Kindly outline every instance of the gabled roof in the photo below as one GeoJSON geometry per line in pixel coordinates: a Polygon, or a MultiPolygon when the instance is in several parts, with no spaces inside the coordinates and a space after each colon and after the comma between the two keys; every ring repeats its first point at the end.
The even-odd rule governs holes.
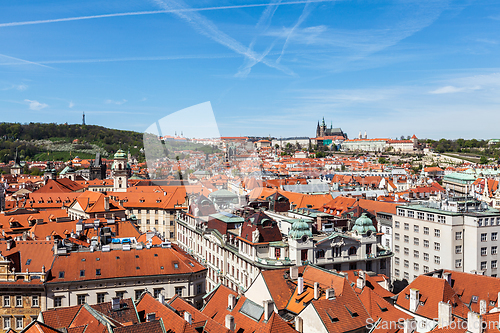
{"type": "Polygon", "coordinates": [[[415,289],[419,290],[419,304],[416,310],[416,314],[430,319],[437,318],[438,314],[438,304],[440,301],[452,304],[452,312],[453,314],[462,318],[467,318],[468,307],[461,301],[458,295],[448,283],[446,280],[424,275],[420,275],[404,289],[398,294],[396,304],[401,307],[409,311],[410,299],[410,289],[415,289]]]}
{"type": "Polygon", "coordinates": [[[38,189],[33,193],[51,193],[74,192],[83,190],[85,186],[83,186],[78,183],[67,178],[61,178],[57,179],[48,179],[46,184],[38,189]]]}

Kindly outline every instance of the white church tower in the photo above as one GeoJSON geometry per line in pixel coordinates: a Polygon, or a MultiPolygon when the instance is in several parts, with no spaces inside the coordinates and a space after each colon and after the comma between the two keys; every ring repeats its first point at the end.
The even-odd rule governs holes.
{"type": "Polygon", "coordinates": [[[114,157],[114,161],[111,168],[112,172],[112,176],[114,183],[113,192],[127,192],[128,176],[127,154],[121,149],[115,153],[114,157]]]}

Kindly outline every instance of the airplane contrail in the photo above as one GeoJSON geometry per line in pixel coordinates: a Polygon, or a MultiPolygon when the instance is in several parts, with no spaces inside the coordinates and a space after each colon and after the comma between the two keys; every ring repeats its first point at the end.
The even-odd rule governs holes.
{"type": "MultiPolygon", "coordinates": [[[[142,11],[118,13],[73,17],[53,19],[26,21],[16,22],[0,23],[0,28],[4,27],[8,27],[30,25],[53,23],[84,20],[105,18],[129,16],[144,15],[148,15],[166,13],[194,12],[201,11],[223,10],[230,9],[252,8],[253,7],[275,6],[278,4],[268,3],[263,4],[254,4],[238,5],[214,7],[194,8],[185,8],[165,10],[147,11],[142,11]]],[[[309,1],[303,0],[283,2],[280,5],[286,5],[303,4],[309,2],[329,2],[340,1],[338,0],[313,0],[309,1]]]]}

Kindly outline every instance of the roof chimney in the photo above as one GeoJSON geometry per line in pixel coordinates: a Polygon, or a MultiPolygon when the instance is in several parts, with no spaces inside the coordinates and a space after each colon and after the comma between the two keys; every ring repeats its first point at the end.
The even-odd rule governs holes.
{"type": "Polygon", "coordinates": [[[404,333],[412,333],[416,332],[417,325],[417,321],[416,320],[412,318],[413,319],[408,319],[404,321],[404,333]]]}
{"type": "Polygon", "coordinates": [[[334,299],[335,297],[335,290],[332,288],[328,288],[327,290],[326,288],[325,294],[325,298],[328,300],[334,299]]]}
{"type": "Polygon", "coordinates": [[[301,276],[298,277],[297,290],[297,295],[299,295],[303,293],[304,289],[303,277],[301,276]]]}
{"type": "Polygon", "coordinates": [[[225,327],[231,331],[234,331],[235,329],[235,323],[234,316],[228,314],[225,318],[225,327]]]}
{"type": "Polygon", "coordinates": [[[291,267],[290,268],[290,279],[295,280],[298,278],[298,268],[297,266],[293,266],[291,267]]]}
{"type": "Polygon", "coordinates": [[[109,200],[110,200],[108,196],[105,196],[104,201],[104,207],[105,211],[109,211],[110,207],[109,204],[109,200]]]}
{"type": "Polygon", "coordinates": [[[120,309],[120,297],[113,297],[112,300],[112,310],[116,310],[120,309]]]}
{"type": "Polygon", "coordinates": [[[8,239],[6,243],[6,248],[7,250],[11,250],[13,241],[11,240],[13,239],[8,239]]]}
{"type": "Polygon", "coordinates": [[[487,304],[486,300],[482,299],[481,301],[480,299],[480,315],[482,315],[486,314],[487,310],[487,304]]]}
{"type": "Polygon", "coordinates": [[[470,311],[469,313],[468,311],[467,322],[467,330],[472,333],[481,333],[482,331],[482,320],[481,315],[478,314],[474,312],[470,311]]]}
{"type": "Polygon", "coordinates": [[[441,301],[438,304],[438,328],[441,328],[449,326],[452,321],[452,307],[450,303],[446,303],[441,301]]]}
{"type": "Polygon", "coordinates": [[[236,296],[233,294],[229,294],[228,297],[228,310],[232,311],[234,309],[236,302],[236,296]]]}
{"type": "Polygon", "coordinates": [[[419,290],[414,288],[411,288],[410,291],[410,298],[409,311],[412,312],[416,312],[419,302],[419,290]]]}
{"type": "Polygon", "coordinates": [[[319,299],[320,295],[318,294],[320,293],[319,288],[319,284],[320,283],[316,282],[314,284],[314,298],[315,300],[319,299]]]}
{"type": "Polygon", "coordinates": [[[363,271],[361,269],[358,273],[358,277],[356,283],[356,287],[360,289],[363,289],[365,285],[365,275],[363,271]]]}
{"type": "Polygon", "coordinates": [[[301,317],[297,316],[295,318],[295,330],[301,333],[303,333],[303,321],[301,317]]]}
{"type": "Polygon", "coordinates": [[[271,300],[265,300],[264,302],[263,300],[264,314],[264,320],[268,321],[274,311],[274,302],[271,300]]]}
{"type": "Polygon", "coordinates": [[[164,304],[165,300],[165,297],[161,292],[158,297],[158,301],[162,304],[164,304]]]}
{"type": "Polygon", "coordinates": [[[192,316],[189,312],[185,311],[184,314],[184,320],[190,324],[192,324],[192,316]]]}

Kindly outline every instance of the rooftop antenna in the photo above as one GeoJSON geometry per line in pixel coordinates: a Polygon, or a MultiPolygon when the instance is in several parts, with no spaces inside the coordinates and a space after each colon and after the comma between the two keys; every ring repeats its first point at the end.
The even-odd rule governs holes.
{"type": "Polygon", "coordinates": [[[82,120],[82,125],[86,125],[85,120],[85,114],[83,111],[82,120]]]}

